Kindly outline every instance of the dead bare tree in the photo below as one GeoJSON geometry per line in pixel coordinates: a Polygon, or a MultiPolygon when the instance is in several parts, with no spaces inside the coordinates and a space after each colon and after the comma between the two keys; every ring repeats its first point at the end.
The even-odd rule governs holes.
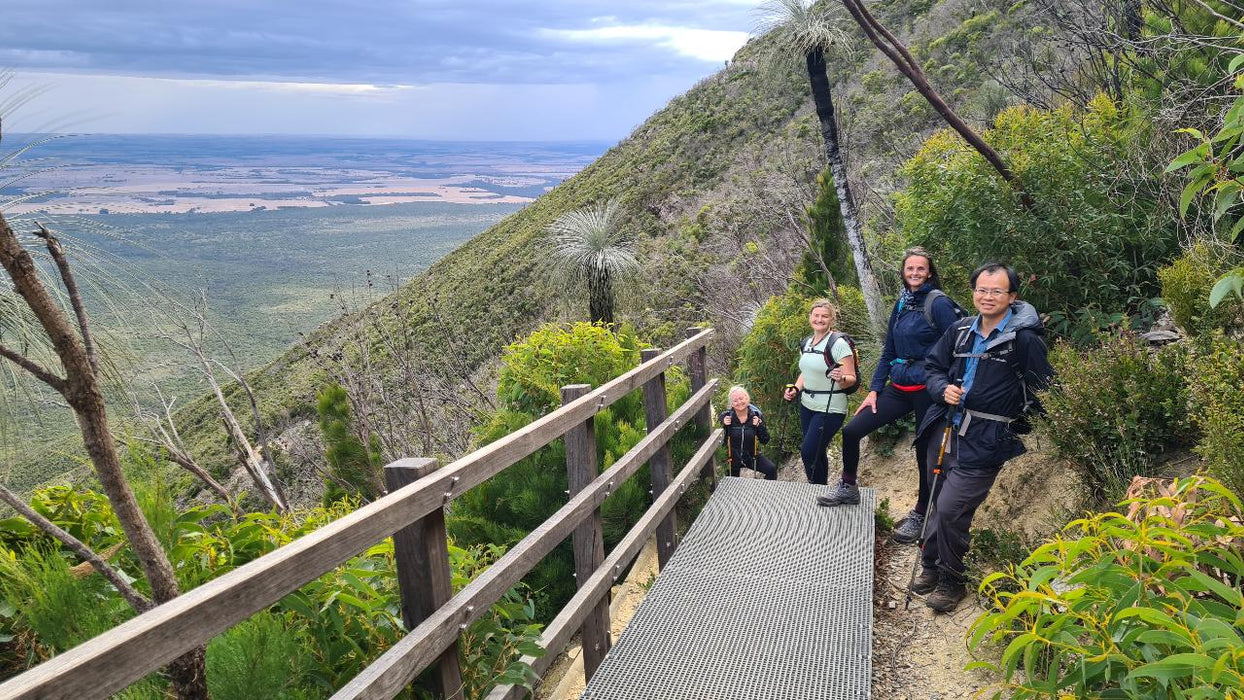
{"type": "Polygon", "coordinates": [[[268,442],[254,393],[244,377],[208,354],[206,347],[210,329],[207,319],[207,297],[201,291],[193,307],[185,307],[182,314],[172,320],[171,324],[177,332],[164,334],[165,339],[189,353],[198,365],[215,398],[227,433],[238,455],[239,461],[266,500],[281,513],[288,512],[288,503],[271,464],[272,449],[268,442]],[[228,402],[217,374],[219,369],[240,385],[246,394],[254,416],[260,449],[256,449],[228,402]]]}
{"type": "Polygon", "coordinates": [[[869,39],[907,78],[938,114],[978,152],[1020,196],[1026,208],[1032,208],[1033,203],[1029,194],[1025,192],[1022,184],[995,150],[951,108],[929,82],[919,63],[902,42],[870,13],[862,0],[839,0],[869,39]]]}
{"type": "MultiPolygon", "coordinates": [[[[16,291],[37,318],[59,360],[63,376],[26,356],[19,350],[0,344],[0,355],[61,395],[74,411],[85,446],[101,485],[139,561],[157,603],[167,602],[179,595],[180,591],[168,558],[146,520],[122,471],[120,461],[111,433],[98,367],[98,356],[89,329],[87,314],[62,246],[50,231],[42,227],[34,234],[43,241],[68,295],[78,325],[76,330],[43,281],[33,257],[22,245],[4,217],[0,214],[0,263],[8,274],[16,291]]],[[[180,698],[206,698],[205,649],[200,647],[173,661],[168,667],[174,689],[180,698]]]]}
{"type": "Polygon", "coordinates": [[[176,426],[173,409],[177,397],[165,398],[159,387],[153,383],[152,388],[160,406],[160,411],[148,410],[136,396],[131,396],[135,417],[147,430],[149,437],[141,437],[121,435],[116,438],[125,444],[134,441],[159,448],[168,459],[193,475],[221,497],[224,502],[233,510],[237,510],[236,498],[204,468],[200,465],[185,444],[176,426]]]}

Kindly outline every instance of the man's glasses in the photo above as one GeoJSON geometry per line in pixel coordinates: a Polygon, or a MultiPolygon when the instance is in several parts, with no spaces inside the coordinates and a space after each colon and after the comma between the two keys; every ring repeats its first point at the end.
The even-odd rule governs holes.
{"type": "Polygon", "coordinates": [[[977,296],[986,297],[1000,297],[1010,294],[1009,290],[991,289],[975,288],[974,292],[977,296]]]}

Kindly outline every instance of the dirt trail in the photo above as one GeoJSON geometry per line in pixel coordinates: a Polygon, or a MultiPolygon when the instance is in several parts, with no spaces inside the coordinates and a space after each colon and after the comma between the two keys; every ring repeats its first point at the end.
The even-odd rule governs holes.
{"type": "MultiPolygon", "coordinates": [[[[904,611],[905,589],[917,557],[917,547],[886,543],[879,546],[874,605],[873,662],[872,699],[877,700],[899,700],[968,698],[991,682],[986,673],[963,671],[963,667],[975,659],[965,644],[968,629],[983,610],[975,596],[969,595],[951,615],[935,614],[916,597],[904,611]]],[[[1074,502],[1075,476],[1051,455],[1043,452],[1035,439],[1027,440],[1033,451],[1007,464],[986,501],[976,515],[975,528],[1005,528],[1019,533],[1031,540],[1054,531],[1065,522],[1074,502]]],[[[889,498],[889,512],[895,520],[904,516],[915,503],[917,476],[914,453],[902,443],[893,457],[881,457],[866,450],[861,465],[860,484],[876,490],[878,501],[889,498]]]]}

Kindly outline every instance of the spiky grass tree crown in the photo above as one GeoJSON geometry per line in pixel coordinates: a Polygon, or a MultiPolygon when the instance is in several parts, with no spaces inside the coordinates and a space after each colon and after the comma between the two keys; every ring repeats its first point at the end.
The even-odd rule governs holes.
{"type": "Polygon", "coordinates": [[[840,28],[841,6],[836,2],[816,2],[812,0],[767,0],[758,9],[757,31],[762,34],[777,31],[781,33],[780,48],[775,47],[779,55],[786,55],[788,59],[800,61],[806,55],[817,49],[826,50],[832,45],[842,45],[845,34],[840,28]],[[790,56],[788,51],[793,49],[797,56],[790,56]]]}
{"type": "Polygon", "coordinates": [[[619,207],[616,201],[609,201],[571,211],[556,219],[547,229],[553,252],[551,259],[557,271],[570,285],[585,283],[589,290],[592,321],[613,322],[613,283],[638,268],[634,234],[618,225],[619,207]]]}

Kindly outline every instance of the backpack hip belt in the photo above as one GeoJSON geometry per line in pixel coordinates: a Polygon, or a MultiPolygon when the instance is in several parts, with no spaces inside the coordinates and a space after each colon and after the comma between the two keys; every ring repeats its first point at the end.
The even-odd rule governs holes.
{"type": "Polygon", "coordinates": [[[1006,424],[1012,423],[1016,419],[1003,416],[969,409],[963,410],[963,417],[957,434],[962,437],[966,434],[969,425],[974,418],[984,420],[996,421],[1006,424]]]}

